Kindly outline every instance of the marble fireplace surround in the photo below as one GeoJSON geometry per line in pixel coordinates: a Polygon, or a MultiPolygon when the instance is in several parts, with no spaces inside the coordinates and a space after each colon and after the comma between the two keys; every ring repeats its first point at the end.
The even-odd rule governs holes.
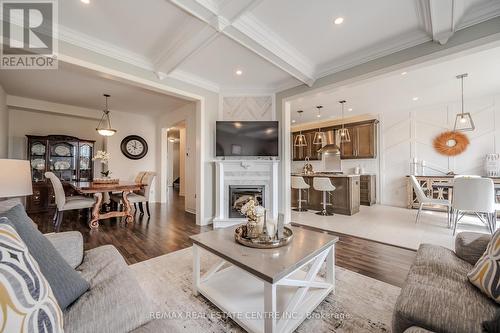
{"type": "Polygon", "coordinates": [[[264,205],[267,211],[268,218],[277,219],[278,213],[278,172],[279,160],[217,160],[214,162],[216,167],[216,214],[213,220],[213,228],[219,228],[226,227],[245,222],[246,218],[229,218],[229,185],[235,185],[243,186],[246,185],[259,185],[264,186],[264,205]]]}

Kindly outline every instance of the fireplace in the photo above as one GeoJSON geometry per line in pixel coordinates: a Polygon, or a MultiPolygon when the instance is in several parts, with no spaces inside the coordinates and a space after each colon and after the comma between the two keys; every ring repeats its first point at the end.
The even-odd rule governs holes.
{"type": "Polygon", "coordinates": [[[241,207],[252,197],[258,201],[259,205],[265,206],[265,185],[229,185],[229,218],[241,218],[243,217],[240,212],[241,207]]]}

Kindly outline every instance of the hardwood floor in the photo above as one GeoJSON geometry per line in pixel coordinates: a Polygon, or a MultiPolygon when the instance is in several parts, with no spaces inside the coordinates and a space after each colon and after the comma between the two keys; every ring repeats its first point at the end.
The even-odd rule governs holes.
{"type": "MultiPolygon", "coordinates": [[[[61,226],[61,231],[77,230],[83,234],[85,250],[91,249],[102,245],[111,244],[117,248],[129,264],[138,262],[188,247],[193,245],[188,236],[213,229],[209,226],[203,227],[195,225],[195,215],[184,212],[184,198],[179,196],[175,191],[170,191],[167,204],[151,204],[151,217],[136,215],[136,222],[124,225],[119,219],[112,219],[101,221],[99,231],[91,231],[87,225],[85,216],[81,216],[75,212],[66,213],[61,226]]],[[[401,286],[405,278],[409,268],[415,257],[415,252],[413,251],[346,235],[338,235],[340,239],[336,249],[336,265],[397,286],[401,286]]],[[[52,212],[41,214],[31,214],[32,219],[36,222],[43,233],[53,232],[52,219],[52,212]]]]}

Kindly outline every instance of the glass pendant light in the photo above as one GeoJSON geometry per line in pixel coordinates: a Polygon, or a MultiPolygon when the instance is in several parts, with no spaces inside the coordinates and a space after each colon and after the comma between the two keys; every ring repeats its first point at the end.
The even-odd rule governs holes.
{"type": "Polygon", "coordinates": [[[341,120],[342,126],[340,130],[339,129],[340,143],[346,143],[351,141],[349,130],[346,128],[344,128],[344,104],[347,102],[344,100],[342,100],[338,102],[341,104],[342,116],[341,120]]]}
{"type": "Polygon", "coordinates": [[[458,77],[456,78],[461,80],[461,113],[457,114],[455,121],[454,130],[455,131],[473,131],[475,128],[475,126],[470,113],[465,113],[464,110],[464,78],[468,77],[468,73],[464,73],[457,76],[458,77]]]}
{"type": "MultiPolygon", "coordinates": [[[[295,138],[294,142],[294,146],[298,147],[302,147],[307,146],[307,143],[305,135],[300,131],[298,135],[295,138]]],[[[300,118],[303,112],[302,110],[298,110],[297,113],[299,114],[299,118],[300,118]]]]}
{"type": "Polygon", "coordinates": [[[105,98],[105,109],[103,110],[103,114],[99,123],[96,129],[96,130],[100,135],[105,136],[110,136],[114,135],[117,131],[111,127],[110,116],[110,112],[108,108],[108,98],[111,96],[108,94],[102,94],[105,98]]]}
{"type": "MultiPolygon", "coordinates": [[[[313,144],[316,145],[322,145],[325,141],[325,133],[321,131],[321,128],[318,128],[318,131],[314,133],[313,144]]],[[[321,108],[322,110],[323,106],[317,106],[318,112],[317,117],[320,118],[321,116],[321,108]]]]}

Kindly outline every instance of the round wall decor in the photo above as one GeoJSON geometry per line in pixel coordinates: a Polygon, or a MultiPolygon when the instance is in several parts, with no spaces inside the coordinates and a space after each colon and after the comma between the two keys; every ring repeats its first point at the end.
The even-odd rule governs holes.
{"type": "Polygon", "coordinates": [[[143,158],[147,154],[148,150],[148,146],[146,141],[142,137],[135,135],[129,135],[122,140],[121,145],[121,150],[124,155],[129,158],[135,160],[143,158]]]}
{"type": "Polygon", "coordinates": [[[442,133],[435,138],[433,142],[434,147],[437,152],[443,155],[450,156],[455,156],[460,154],[465,151],[470,142],[466,135],[459,132],[449,131],[442,133]]]}

